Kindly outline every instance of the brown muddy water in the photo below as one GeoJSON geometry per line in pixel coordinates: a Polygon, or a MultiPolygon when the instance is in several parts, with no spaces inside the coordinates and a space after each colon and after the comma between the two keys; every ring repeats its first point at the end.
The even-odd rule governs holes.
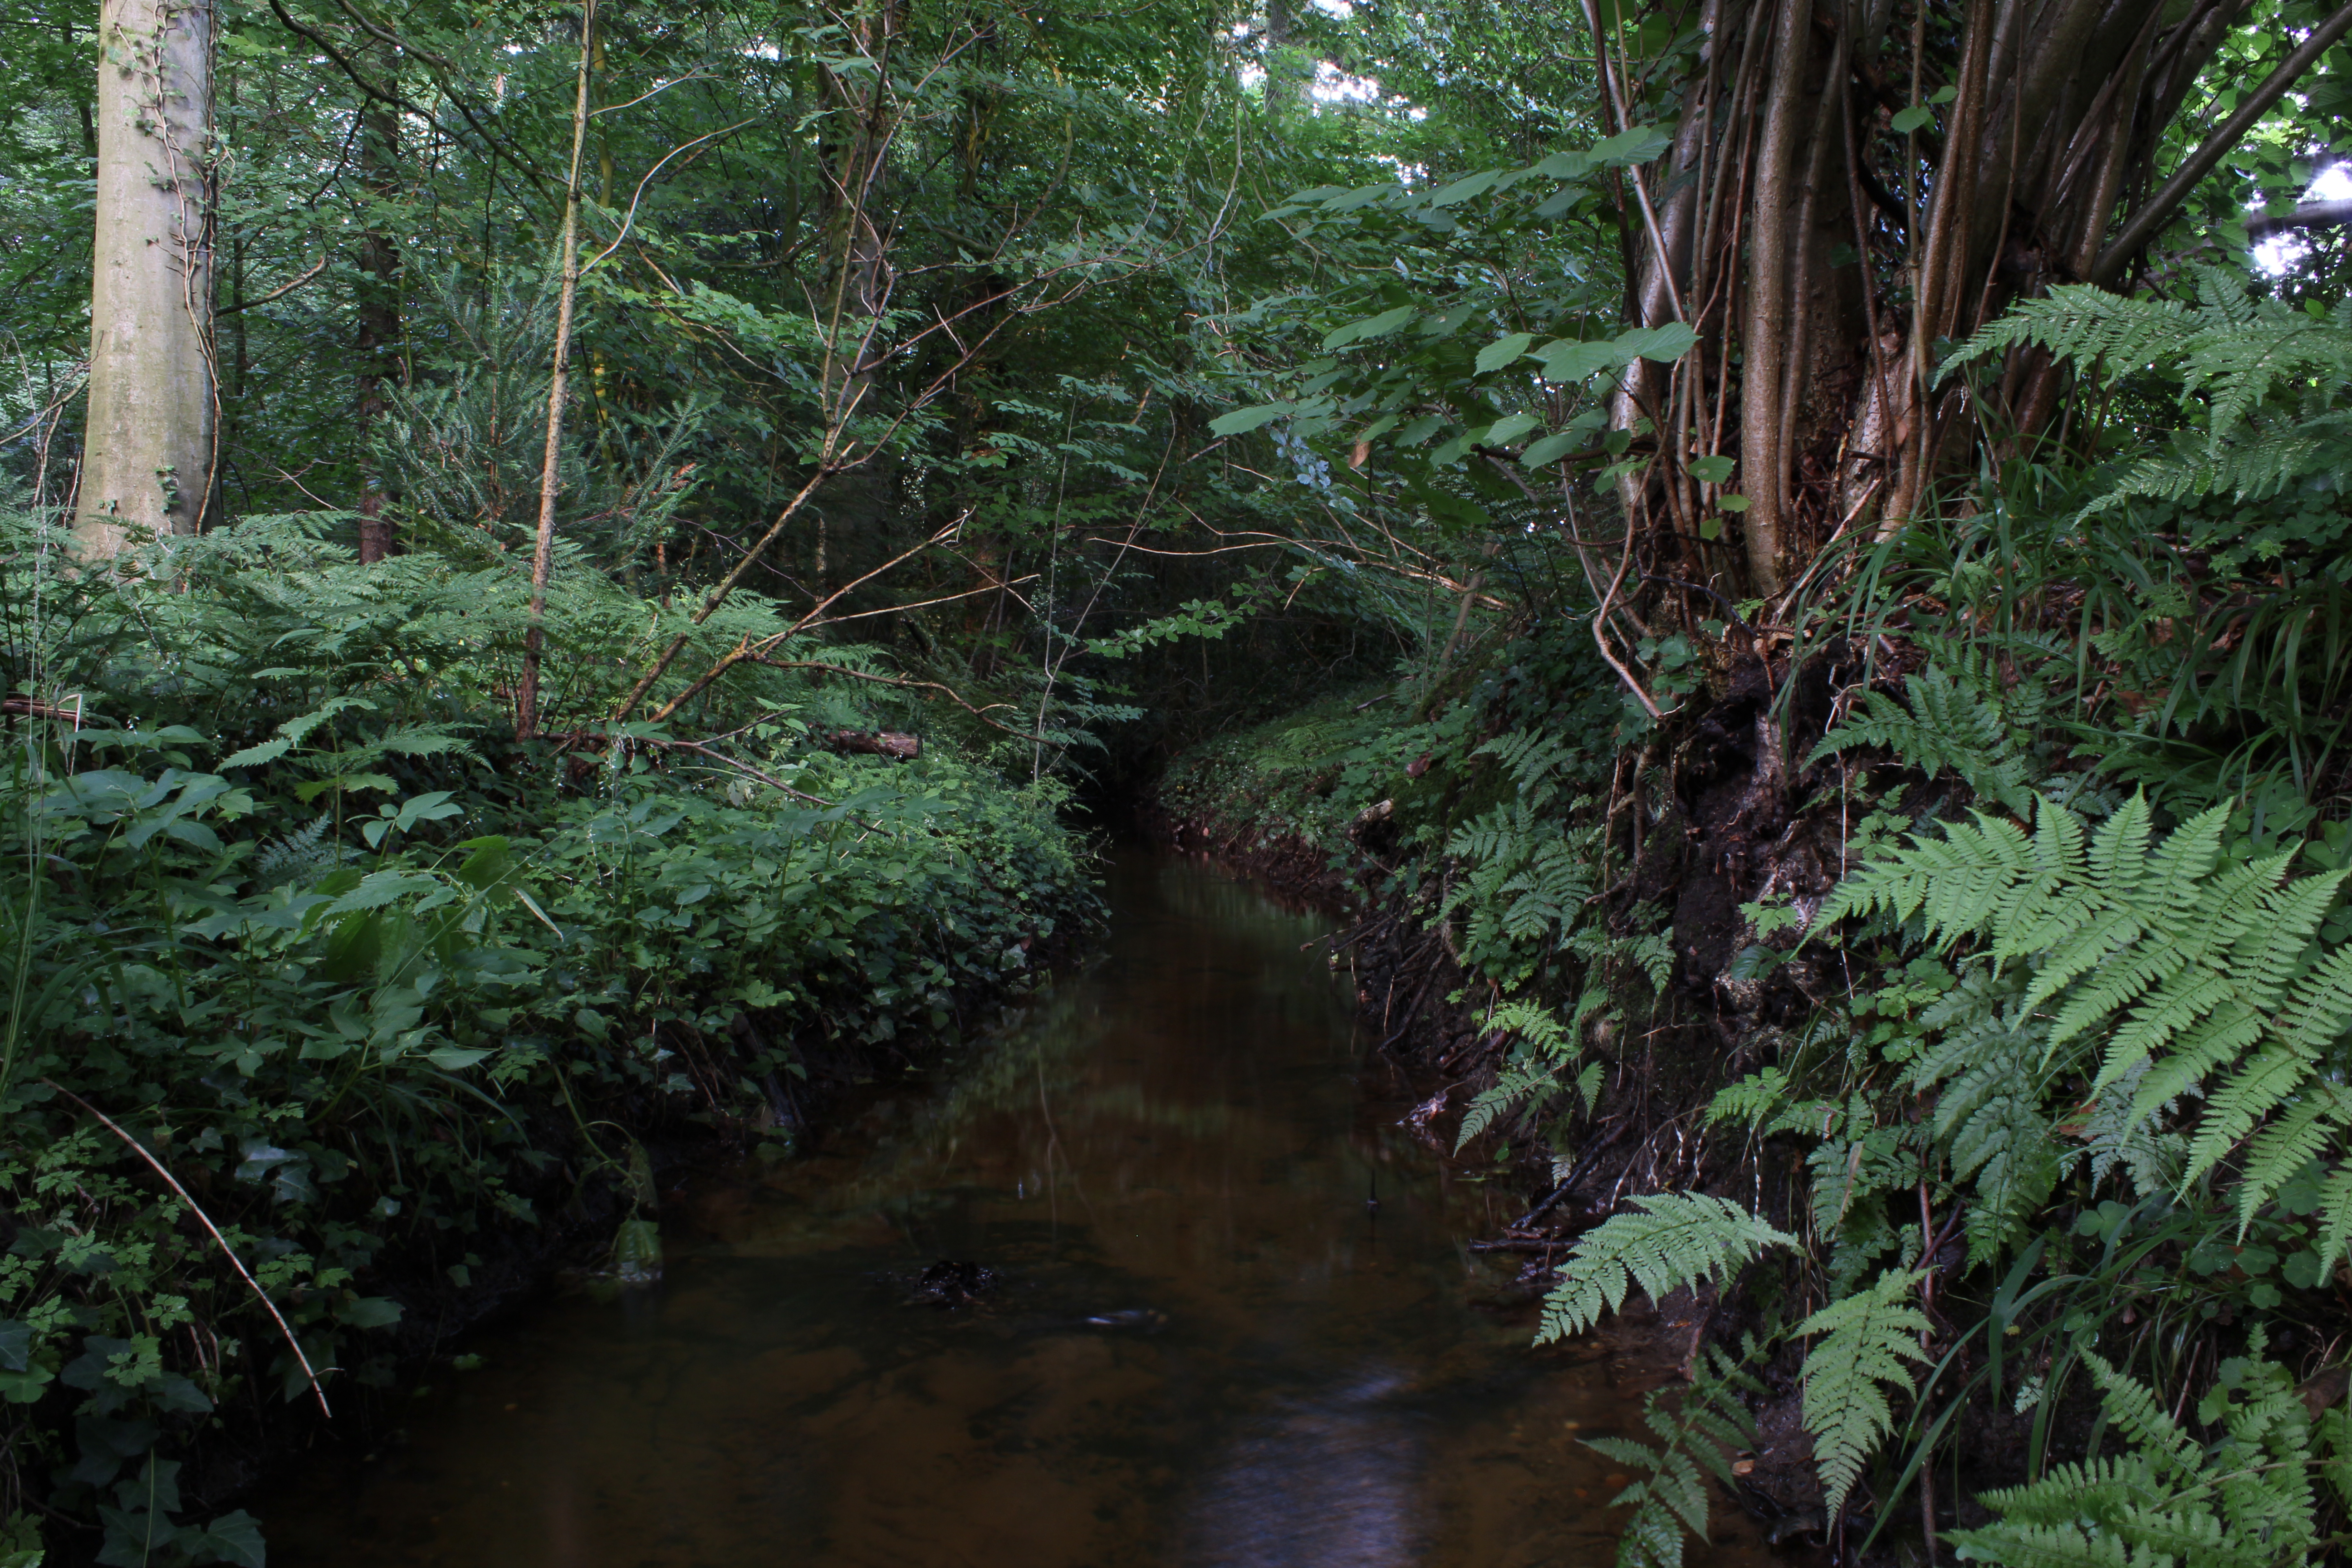
{"type": "MultiPolygon", "coordinates": [[[[562,1299],[478,1342],[478,1369],[441,1371],[376,1450],[325,1457],[258,1504],[275,1564],[473,1568],[1057,1568],[1604,1564],[1613,1559],[1622,1475],[1579,1439],[1638,1427],[1638,1410],[1590,1347],[1534,1348],[1516,1258],[1474,1256],[1465,1244],[1517,1213],[1515,1194],[1453,1169],[1401,1123],[1413,1098],[1355,1026],[1347,976],[1301,947],[1330,928],[1195,861],[1130,852],[1111,864],[1108,951],[960,1060],[885,1089],[803,1161],[702,1182],[666,1216],[667,1278],[614,1300],[562,1299]],[[924,1268],[945,1259],[985,1266],[1001,1282],[970,1306],[918,1300],[924,1268]]],[[[1761,1563],[1744,1522],[1719,1519],[1708,1564],[1761,1563]]]]}

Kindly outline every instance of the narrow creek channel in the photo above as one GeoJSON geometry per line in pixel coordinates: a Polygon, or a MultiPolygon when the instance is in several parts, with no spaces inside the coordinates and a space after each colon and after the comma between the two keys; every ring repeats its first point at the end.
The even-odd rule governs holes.
{"type": "MultiPolygon", "coordinates": [[[[257,1504],[278,1565],[583,1568],[911,1565],[981,1568],[1431,1564],[1516,1568],[1611,1562],[1623,1476],[1578,1439],[1639,1427],[1638,1410],[1589,1347],[1529,1348],[1530,1312],[1500,1306],[1519,1260],[1484,1261],[1466,1244],[1509,1216],[1517,1196],[1454,1173],[1404,1125],[1410,1088],[1369,1056],[1345,983],[1303,945],[1329,928],[1192,860],[1128,851],[1111,864],[1108,950],[961,1060],[877,1094],[802,1161],[700,1182],[666,1220],[668,1272],[660,1286],[610,1300],[562,1298],[477,1342],[478,1370],[443,1373],[374,1453],[324,1456],[257,1504]],[[919,1301],[924,1269],[945,1259],[983,1265],[1000,1282],[969,1306],[919,1301]]],[[[1743,1522],[1719,1519],[1711,1564],[1763,1563],[1743,1522]]]]}

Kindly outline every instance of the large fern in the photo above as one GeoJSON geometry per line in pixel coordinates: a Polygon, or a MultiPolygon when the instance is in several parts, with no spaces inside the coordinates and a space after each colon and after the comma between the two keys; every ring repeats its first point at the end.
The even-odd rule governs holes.
{"type": "MultiPolygon", "coordinates": [[[[2152,846],[2149,805],[2135,796],[2086,842],[2084,823],[2060,806],[2042,805],[2034,834],[1982,815],[1862,868],[1824,901],[1821,923],[1873,911],[1908,923],[1946,949],[1974,940],[1997,967],[2024,963],[2032,973],[2014,1006],[2047,1031],[2031,1070],[2042,1079],[2081,1070],[2096,1096],[2137,1084],[2116,1134],[2148,1129],[2189,1098],[2202,1097],[2178,1181],[2189,1184],[2242,1150],[2235,1196],[2246,1221],[2299,1169],[2331,1152],[2352,1120],[2352,1096],[2332,1079],[2339,1039],[2352,1017],[2352,948],[2320,955],[2313,940],[2347,873],[2339,870],[2291,879],[2292,852],[2233,860],[2221,853],[2228,807],[2210,809],[2152,846]]],[[[2328,1209],[2328,1234],[2352,1232],[2352,1214],[2328,1209]]]]}
{"type": "Polygon", "coordinates": [[[1813,1442],[1829,1513],[1839,1514],[1866,1458],[1894,1426],[1891,1407],[1883,1384],[1895,1384],[1908,1392],[1916,1385],[1905,1362],[1927,1360],[1920,1343],[1931,1324],[1911,1300],[1920,1277],[1915,1270],[1889,1270],[1870,1287],[1830,1304],[1805,1321],[1796,1331],[1802,1336],[1822,1336],[1804,1362],[1803,1420],[1813,1442]]]}
{"type": "Polygon", "coordinates": [[[2119,296],[2088,285],[2055,288],[2045,299],[2026,300],[1979,331],[1946,363],[1945,374],[1968,363],[2031,343],[2083,371],[2104,363],[2111,375],[2153,369],[2178,381],[2181,404],[2204,428],[2166,454],[2133,460],[2086,510],[2105,510],[2137,497],[2174,500],[2202,494],[2229,494],[2244,500],[2275,494],[2306,475],[2340,470],[2352,448],[2352,421],[2329,406],[2352,378],[2352,300],[2319,316],[2279,301],[2250,300],[2242,279],[2211,268],[2198,269],[2198,303],[2119,296]]]}
{"type": "Polygon", "coordinates": [[[2341,1502],[2352,1502],[2347,1474],[2347,1416],[2340,1408],[2312,1417],[2285,1369],[2265,1360],[2258,1331],[2252,1358],[2230,1363],[2229,1384],[2209,1394],[2199,1415],[2221,1426],[2221,1440],[2202,1445],[2180,1426],[2156,1394],[2091,1352],[2084,1357],[2102,1389],[2105,1420],[2134,1445],[2127,1453],[2059,1467],[2030,1485],[1982,1494],[1997,1521],[1951,1536],[1962,1558],[2020,1568],[2176,1563],[2184,1568],[2271,1568],[2313,1562],[2323,1551],[2315,1470],[2326,1478],[2341,1502]]]}
{"type": "Polygon", "coordinates": [[[1855,746],[1877,746],[1891,750],[1900,760],[1932,775],[1950,769],[1981,799],[1993,801],[2022,816],[2030,809],[2032,770],[2021,737],[1989,682],[1960,678],[1936,663],[1908,678],[1906,686],[1908,707],[1887,692],[1873,689],[1860,694],[1860,711],[1827,732],[1807,759],[1808,763],[1855,746]]]}
{"type": "Polygon", "coordinates": [[[1576,1022],[1565,1026],[1550,1010],[1536,1003],[1519,1000],[1499,1005],[1486,1022],[1488,1032],[1507,1038],[1516,1037],[1518,1044],[1494,1085],[1475,1097],[1466,1110],[1455,1143],[1457,1152],[1509,1110],[1531,1100],[1540,1106],[1572,1083],[1589,1116],[1596,1105],[1602,1072],[1601,1063],[1590,1061],[1570,1081],[1561,1076],[1576,1066],[1580,1054],[1573,1030],[1590,1009],[1580,1007],[1576,1022]]]}
{"type": "Polygon", "coordinates": [[[1615,1504],[1635,1510],[1620,1542],[1617,1568],[1681,1568],[1685,1534],[1706,1541],[1710,1506],[1708,1475],[1728,1485],[1734,1475],[1727,1454],[1752,1444],[1757,1427],[1741,1399],[1744,1394],[1760,1394],[1763,1389],[1746,1366],[1761,1358],[1761,1347],[1750,1337],[1738,1357],[1714,1346],[1694,1363],[1690,1383],[1669,1405],[1669,1390],[1653,1390],[1644,1402],[1644,1423],[1660,1442],[1655,1446],[1625,1436],[1586,1439],[1586,1445],[1641,1477],[1614,1498],[1615,1504]]]}
{"type": "Polygon", "coordinates": [[[1631,1287],[1636,1284],[1654,1300],[1672,1290],[1721,1276],[1755,1259],[1769,1247],[1796,1247],[1798,1240],[1727,1199],[1701,1194],[1670,1193],[1633,1198],[1638,1212],[1619,1214],[1580,1238],[1561,1269],[1561,1279],[1547,1298],[1537,1343],[1584,1332],[1607,1310],[1619,1310],[1631,1287]]]}

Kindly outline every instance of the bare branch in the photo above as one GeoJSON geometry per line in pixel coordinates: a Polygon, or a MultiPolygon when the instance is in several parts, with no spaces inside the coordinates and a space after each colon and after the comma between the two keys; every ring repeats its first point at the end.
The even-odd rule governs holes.
{"type": "Polygon", "coordinates": [[[2301,204],[2289,213],[2279,215],[2256,215],[2246,220],[2249,241],[2257,241],[2281,232],[2338,227],[2352,223],[2352,199],[2301,204]]]}

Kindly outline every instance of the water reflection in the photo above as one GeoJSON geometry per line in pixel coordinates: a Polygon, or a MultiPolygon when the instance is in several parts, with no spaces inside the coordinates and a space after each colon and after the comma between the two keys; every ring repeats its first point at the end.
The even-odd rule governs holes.
{"type": "Polygon", "coordinates": [[[1377,1568],[1419,1563],[1428,1544],[1423,1490],[1425,1465],[1418,1428],[1397,1400],[1406,1380],[1395,1371],[1374,1368],[1312,1399],[1283,1402],[1213,1459],[1185,1521],[1183,1560],[1202,1568],[1287,1568],[1344,1563],[1377,1568]]]}
{"type": "Polygon", "coordinates": [[[1362,1061],[1344,982],[1300,946],[1327,929],[1193,863],[1137,856],[1115,864],[1111,949],[1002,1037],[941,1074],[881,1093],[799,1164],[704,1184],[666,1218],[667,1279],[623,1303],[564,1300],[482,1345],[483,1370],[446,1375],[378,1454],[335,1457],[259,1505],[278,1563],[572,1568],[965,1564],[977,1568],[1428,1563],[1516,1568],[1604,1561],[1612,1551],[1609,1467],[1575,1439],[1621,1427],[1631,1412],[1574,1350],[1529,1351],[1525,1310],[1496,1307],[1509,1283],[1464,1249],[1508,1200],[1449,1171],[1397,1125],[1411,1097],[1362,1061]],[[972,1304],[946,1310],[923,1270],[944,1258],[984,1264],[999,1282],[972,1304]]]}

